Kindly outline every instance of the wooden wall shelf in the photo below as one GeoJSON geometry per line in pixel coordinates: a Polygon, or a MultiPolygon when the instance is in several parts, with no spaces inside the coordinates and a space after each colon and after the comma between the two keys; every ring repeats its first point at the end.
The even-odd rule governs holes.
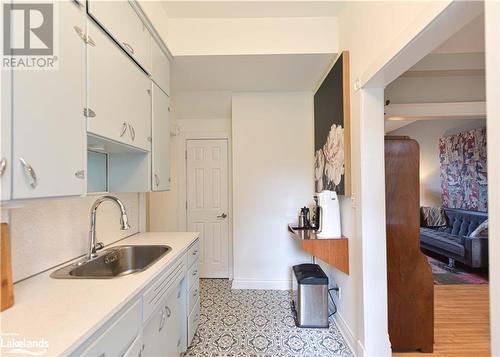
{"type": "Polygon", "coordinates": [[[349,262],[348,239],[346,237],[327,239],[318,239],[316,235],[316,231],[312,229],[297,229],[289,224],[288,229],[294,239],[296,239],[300,241],[302,249],[314,256],[320,259],[326,263],[349,275],[349,262]]]}

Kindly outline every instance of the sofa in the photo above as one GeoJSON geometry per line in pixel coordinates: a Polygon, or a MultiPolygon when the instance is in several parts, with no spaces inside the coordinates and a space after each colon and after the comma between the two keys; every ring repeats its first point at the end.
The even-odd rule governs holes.
{"type": "Polygon", "coordinates": [[[488,217],[488,213],[455,209],[443,208],[442,213],[444,217],[443,224],[438,227],[430,227],[421,223],[420,236],[421,248],[449,258],[449,267],[453,268],[456,260],[472,268],[486,268],[488,265],[488,237],[484,234],[487,230],[478,235],[477,231],[479,226],[484,226],[488,217]]]}

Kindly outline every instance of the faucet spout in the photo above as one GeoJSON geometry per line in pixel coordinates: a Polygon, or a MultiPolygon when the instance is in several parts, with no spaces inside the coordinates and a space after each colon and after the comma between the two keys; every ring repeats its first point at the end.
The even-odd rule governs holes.
{"type": "Polygon", "coordinates": [[[89,243],[87,257],[88,260],[95,258],[97,250],[102,248],[102,243],[97,243],[96,232],[96,221],[97,209],[100,205],[102,203],[106,201],[110,201],[115,203],[119,207],[121,214],[120,220],[121,230],[126,230],[130,228],[130,226],[128,222],[128,218],[125,207],[121,201],[117,197],[111,196],[102,196],[96,200],[92,206],[91,211],[91,215],[89,237],[89,243]]]}

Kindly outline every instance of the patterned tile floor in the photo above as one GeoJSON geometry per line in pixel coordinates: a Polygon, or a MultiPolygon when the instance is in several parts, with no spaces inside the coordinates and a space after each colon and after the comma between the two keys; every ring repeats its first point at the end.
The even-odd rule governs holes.
{"type": "Polygon", "coordinates": [[[184,356],[316,356],[320,357],[333,356],[353,356],[353,355],[332,319],[329,329],[308,329],[296,327],[290,305],[292,294],[288,291],[264,290],[231,290],[230,281],[223,279],[201,279],[201,313],[200,324],[191,346],[184,356]]]}

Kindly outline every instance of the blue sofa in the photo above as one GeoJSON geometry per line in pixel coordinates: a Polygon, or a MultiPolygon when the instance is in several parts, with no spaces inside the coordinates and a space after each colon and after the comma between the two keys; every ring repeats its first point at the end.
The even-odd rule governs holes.
{"type": "Polygon", "coordinates": [[[478,226],[488,218],[488,213],[444,208],[447,223],[445,227],[432,228],[420,227],[420,239],[422,248],[449,258],[449,266],[453,268],[455,260],[473,268],[486,268],[488,265],[488,237],[483,236],[471,238],[470,235],[478,226]]]}

